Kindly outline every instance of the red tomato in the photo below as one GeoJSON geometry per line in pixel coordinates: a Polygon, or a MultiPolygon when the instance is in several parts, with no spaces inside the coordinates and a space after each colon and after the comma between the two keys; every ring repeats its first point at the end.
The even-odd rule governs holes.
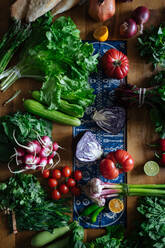
{"type": "Polygon", "coordinates": [[[120,169],[120,173],[127,172],[132,170],[134,166],[134,161],[132,157],[127,151],[123,150],[119,149],[121,150],[114,151],[116,152],[111,152],[108,154],[106,158],[112,160],[115,164],[115,165],[117,164],[118,165],[120,169]]]}
{"type": "Polygon", "coordinates": [[[103,55],[102,59],[102,63],[103,69],[107,77],[113,78],[120,79],[124,78],[127,74],[129,69],[129,64],[127,56],[122,53],[121,51],[114,49],[110,49],[103,55]]]}
{"type": "Polygon", "coordinates": [[[114,179],[118,177],[119,175],[119,170],[116,168],[115,164],[112,160],[108,159],[103,159],[100,164],[100,171],[103,177],[104,177],[108,179],[114,179]]]}
{"type": "Polygon", "coordinates": [[[160,148],[162,152],[165,152],[165,138],[161,138],[160,141],[160,148]]]}
{"type": "Polygon", "coordinates": [[[76,181],[78,181],[82,179],[82,172],[80,170],[76,170],[74,173],[74,177],[76,181]]]}
{"type": "Polygon", "coordinates": [[[81,194],[80,188],[76,186],[75,186],[71,188],[71,191],[73,195],[78,196],[81,194]]]}
{"type": "Polygon", "coordinates": [[[61,184],[59,188],[60,193],[63,194],[67,194],[69,192],[69,188],[64,184],[61,184]]]}
{"type": "Polygon", "coordinates": [[[71,174],[71,168],[68,166],[64,166],[66,167],[63,167],[62,171],[62,175],[65,177],[69,177],[71,174]]]}
{"type": "Polygon", "coordinates": [[[46,169],[46,171],[45,169],[42,173],[43,178],[49,178],[50,172],[50,171],[46,169]]]}
{"type": "Polygon", "coordinates": [[[52,173],[52,177],[56,179],[60,179],[61,177],[61,171],[58,169],[54,169],[52,173]]]}
{"type": "Polygon", "coordinates": [[[57,200],[59,200],[61,197],[61,195],[59,191],[55,189],[52,191],[52,199],[57,200]]]}
{"type": "Polygon", "coordinates": [[[165,153],[162,153],[160,162],[161,162],[162,165],[165,165],[165,153]]]}
{"type": "Polygon", "coordinates": [[[53,178],[49,178],[48,183],[49,187],[53,188],[57,186],[58,184],[57,180],[53,178]]]}
{"type": "Polygon", "coordinates": [[[76,184],[75,180],[73,178],[69,178],[67,182],[67,186],[70,187],[74,187],[76,184]]]}

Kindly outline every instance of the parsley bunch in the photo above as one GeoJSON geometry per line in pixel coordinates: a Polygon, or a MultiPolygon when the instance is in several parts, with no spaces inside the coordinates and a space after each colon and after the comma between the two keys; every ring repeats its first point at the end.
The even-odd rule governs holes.
{"type": "Polygon", "coordinates": [[[55,227],[59,227],[67,225],[67,224],[70,219],[68,213],[70,213],[70,207],[65,205],[68,199],[62,200],[58,200],[58,202],[49,201],[45,192],[36,177],[30,174],[18,174],[11,178],[6,182],[0,184],[0,208],[3,212],[5,210],[10,213],[14,212],[16,217],[16,224],[18,230],[33,230],[37,231],[42,230],[47,230],[52,231],[55,227]]]}
{"type": "Polygon", "coordinates": [[[145,58],[146,61],[153,64],[156,69],[157,66],[161,67],[165,67],[165,25],[163,24],[157,27],[153,26],[152,26],[148,29],[146,29],[142,35],[138,38],[138,44],[137,44],[139,52],[141,57],[145,58]]]}

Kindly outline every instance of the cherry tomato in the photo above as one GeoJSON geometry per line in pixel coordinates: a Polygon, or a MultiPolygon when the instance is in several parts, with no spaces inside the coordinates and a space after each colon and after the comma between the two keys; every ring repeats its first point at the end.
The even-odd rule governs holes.
{"type": "Polygon", "coordinates": [[[74,177],[76,181],[78,181],[82,179],[82,172],[80,170],[76,170],[74,173],[74,177]]]}
{"type": "Polygon", "coordinates": [[[116,168],[115,164],[112,160],[108,159],[103,159],[100,164],[100,171],[103,177],[107,178],[108,179],[114,179],[118,177],[119,175],[119,170],[120,169],[116,168]]]}
{"type": "Polygon", "coordinates": [[[79,196],[81,192],[79,187],[75,186],[71,188],[71,191],[73,195],[78,196],[79,196]]]}
{"type": "Polygon", "coordinates": [[[52,188],[56,187],[58,184],[57,180],[53,178],[49,178],[48,183],[48,185],[52,188]]]}
{"type": "Polygon", "coordinates": [[[58,169],[54,169],[52,173],[52,177],[56,179],[60,179],[61,177],[61,171],[58,169]]]}
{"type": "Polygon", "coordinates": [[[65,177],[69,177],[71,174],[71,168],[69,166],[65,166],[62,170],[62,175],[65,177]]]}
{"type": "Polygon", "coordinates": [[[59,191],[55,189],[52,191],[52,199],[57,200],[59,200],[61,197],[61,195],[59,191]]]}
{"type": "Polygon", "coordinates": [[[46,169],[46,171],[45,169],[42,173],[43,178],[49,178],[50,172],[50,171],[46,169]]]}
{"type": "Polygon", "coordinates": [[[70,187],[74,187],[76,184],[75,180],[73,178],[69,178],[67,182],[67,186],[70,187]]]}
{"type": "Polygon", "coordinates": [[[64,184],[61,184],[59,188],[60,193],[63,194],[67,194],[69,192],[69,188],[64,184]]]}

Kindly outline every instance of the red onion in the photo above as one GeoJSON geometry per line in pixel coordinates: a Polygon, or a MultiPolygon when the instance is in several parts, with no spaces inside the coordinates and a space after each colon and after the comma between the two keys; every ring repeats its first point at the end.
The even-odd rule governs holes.
{"type": "Polygon", "coordinates": [[[132,16],[132,17],[139,26],[140,24],[140,33],[143,33],[143,24],[147,22],[148,21],[150,16],[150,12],[149,9],[144,6],[141,6],[137,8],[133,11],[132,16]]]}
{"type": "Polygon", "coordinates": [[[131,18],[128,19],[123,22],[120,26],[120,35],[124,38],[130,38],[134,36],[134,34],[135,36],[138,30],[136,22],[131,18]]]}

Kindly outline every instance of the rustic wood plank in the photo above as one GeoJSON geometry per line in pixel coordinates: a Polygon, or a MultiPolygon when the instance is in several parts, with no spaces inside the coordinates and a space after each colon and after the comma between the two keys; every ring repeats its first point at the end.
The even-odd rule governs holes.
{"type": "MultiPolygon", "coordinates": [[[[148,111],[144,108],[138,109],[128,109],[127,142],[128,150],[135,159],[135,168],[132,172],[128,174],[128,183],[164,183],[165,176],[164,175],[165,169],[161,167],[161,171],[158,176],[152,178],[144,175],[143,170],[143,166],[146,161],[153,158],[154,155],[152,150],[146,148],[146,144],[155,141],[157,137],[154,132],[154,130],[148,115],[148,111]]],[[[130,15],[132,10],[141,5],[148,6],[151,11],[151,17],[146,26],[149,26],[151,23],[156,24],[161,22],[164,18],[165,0],[159,0],[153,1],[149,0],[134,0],[133,2],[125,3],[117,3],[116,8],[116,13],[114,17],[105,23],[109,27],[110,31],[109,39],[115,40],[116,39],[122,39],[119,35],[119,26],[124,19],[130,15]]],[[[39,83],[35,81],[27,79],[17,80],[17,83],[4,93],[0,93],[0,116],[19,110],[17,109],[23,110],[22,103],[22,99],[30,96],[29,90],[33,90],[39,88],[39,83]],[[22,90],[21,95],[11,103],[4,107],[2,107],[2,103],[7,99],[12,96],[15,91],[20,88],[22,90]]],[[[128,56],[130,63],[130,70],[128,76],[128,83],[137,84],[138,86],[145,87],[145,81],[152,73],[151,67],[145,64],[145,62],[139,57],[135,46],[136,42],[136,38],[128,40],[128,56]]],[[[83,6],[77,6],[64,15],[69,16],[74,20],[81,32],[81,39],[93,39],[92,36],[93,31],[101,24],[94,21],[88,16],[87,9],[87,3],[83,6]]],[[[30,247],[30,239],[34,232],[23,232],[17,235],[15,240],[14,234],[9,234],[9,230],[6,217],[1,216],[0,223],[0,237],[1,243],[0,247],[11,248],[15,248],[30,247]]],[[[70,127],[54,124],[53,131],[53,137],[61,146],[65,147],[65,150],[60,152],[62,159],[61,165],[72,165],[72,128],[70,127]]],[[[7,30],[9,23],[9,0],[0,0],[0,36],[7,30]]],[[[138,216],[135,211],[137,198],[129,198],[127,202],[128,222],[128,229],[132,228],[134,221],[138,216]]],[[[0,182],[11,176],[5,165],[1,164],[0,182]]],[[[103,233],[103,230],[88,230],[87,235],[88,239],[92,239],[97,236],[103,233]]],[[[13,62],[17,59],[19,54],[18,53],[13,62]]]]}

